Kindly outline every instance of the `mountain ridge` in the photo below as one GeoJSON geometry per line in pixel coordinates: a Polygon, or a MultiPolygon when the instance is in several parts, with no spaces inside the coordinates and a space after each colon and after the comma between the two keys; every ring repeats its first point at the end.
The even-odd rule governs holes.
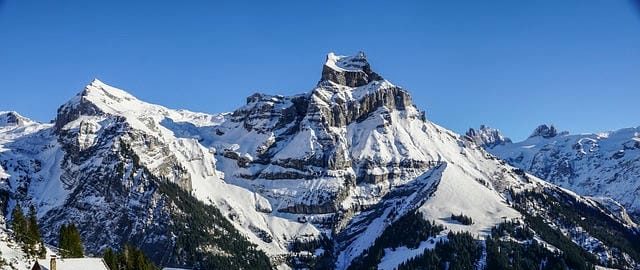
{"type": "MultiPolygon", "coordinates": [[[[332,53],[327,56],[319,84],[306,93],[290,96],[255,94],[248,97],[245,105],[232,112],[214,115],[171,109],[141,101],[124,91],[95,80],[60,108],[54,124],[36,124],[37,128],[16,133],[0,132],[0,157],[2,186],[10,195],[6,202],[7,210],[16,204],[36,206],[43,225],[45,241],[56,244],[55,230],[64,222],[77,222],[90,253],[98,254],[107,246],[119,247],[124,242],[133,241],[159,264],[187,266],[196,262],[186,251],[191,251],[216,266],[228,263],[241,263],[228,256],[236,252],[258,264],[267,256],[273,267],[282,269],[326,266],[344,270],[366,259],[372,247],[386,247],[377,239],[403,217],[418,216],[444,228],[445,233],[471,233],[480,241],[491,237],[493,228],[510,219],[530,223],[530,211],[557,227],[576,231],[565,237],[588,252],[601,257],[588,263],[608,265],[609,261],[632,267],[637,265],[635,257],[625,257],[615,252],[620,248],[590,228],[577,230],[580,221],[557,212],[552,216],[527,196],[560,197],[559,204],[581,204],[586,212],[616,226],[618,233],[627,233],[637,226],[595,201],[558,188],[507,164],[486,152],[469,139],[430,122],[414,104],[408,91],[389,82],[373,71],[364,54],[340,57],[332,53]],[[197,224],[207,224],[184,231],[190,211],[203,211],[212,215],[197,224]],[[236,249],[216,240],[206,230],[222,230],[243,248],[236,249]],[[466,225],[451,218],[462,214],[474,221],[466,225]],[[103,235],[97,229],[122,228],[103,235]],[[575,239],[591,239],[588,245],[575,239]]],[[[384,269],[390,269],[427,251],[428,244],[410,248],[412,257],[389,252],[394,258],[384,258],[384,269]]],[[[414,239],[420,243],[447,239],[444,234],[436,238],[414,239]]]]}
{"type": "Polygon", "coordinates": [[[523,141],[491,147],[484,146],[491,153],[506,160],[511,164],[558,185],[574,190],[583,195],[599,197],[608,197],[620,202],[629,210],[636,220],[640,217],[638,212],[639,206],[635,199],[633,193],[640,191],[640,182],[634,180],[640,166],[638,153],[640,128],[625,128],[613,131],[585,134],[570,134],[566,132],[555,132],[544,124],[542,129],[552,132],[546,136],[533,136],[523,141]]]}

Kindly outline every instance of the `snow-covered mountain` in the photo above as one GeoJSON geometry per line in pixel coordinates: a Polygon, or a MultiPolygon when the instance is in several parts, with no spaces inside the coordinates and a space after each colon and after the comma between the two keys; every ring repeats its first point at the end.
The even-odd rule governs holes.
{"type": "Polygon", "coordinates": [[[96,80],[58,109],[56,120],[51,124],[40,124],[15,114],[2,113],[0,129],[0,173],[7,211],[19,205],[36,205],[46,241],[55,245],[59,226],[70,221],[78,224],[88,252],[97,254],[108,247],[118,247],[127,242],[137,245],[160,265],[179,265],[206,268],[225,266],[255,270],[270,265],[279,268],[357,269],[373,267],[392,269],[424,258],[430,250],[441,251],[443,243],[455,243],[459,233],[468,232],[480,251],[471,263],[478,268],[493,266],[496,252],[488,247],[511,240],[505,236],[492,243],[496,228],[507,221],[532,234],[516,244],[528,249],[527,243],[542,243],[538,264],[555,260],[573,266],[581,263],[564,260],[577,249],[586,264],[635,268],[639,260],[634,223],[611,211],[615,202],[581,197],[510,166],[484,151],[478,144],[509,145],[509,140],[487,127],[463,137],[427,120],[425,113],[414,106],[410,94],[373,71],[365,55],[343,56],[329,53],[323,66],[320,81],[309,92],[292,96],[257,94],[248,97],[245,105],[231,113],[212,115],[172,109],[144,102],[126,92],[96,80]],[[414,227],[390,244],[388,235],[405,225],[414,227]],[[570,214],[563,206],[579,209],[570,214]],[[428,234],[411,233],[428,229],[428,234]]]}
{"type": "MultiPolygon", "coordinates": [[[[126,243],[132,243],[144,249],[151,258],[164,265],[193,264],[193,260],[230,260],[238,263],[264,265],[267,259],[264,254],[253,252],[251,245],[216,208],[198,206],[194,197],[185,197],[177,187],[195,194],[205,192],[228,196],[235,193],[234,199],[244,202],[257,201],[256,197],[250,192],[224,184],[215,168],[213,149],[202,148],[197,139],[180,137],[160,123],[176,124],[188,120],[189,128],[218,122],[218,117],[183,111],[176,111],[142,102],[122,90],[110,87],[96,80],[68,102],[60,107],[54,124],[40,124],[29,121],[3,127],[0,161],[4,172],[3,189],[8,191],[8,211],[18,202],[23,206],[34,205],[38,210],[38,216],[42,224],[43,237],[50,243],[56,244],[60,226],[69,222],[77,224],[90,254],[98,254],[108,247],[119,247],[126,243]],[[228,254],[241,252],[237,248],[242,246],[246,256],[232,257],[228,254]],[[203,249],[214,241],[223,243],[214,246],[214,251],[203,249]],[[193,210],[207,217],[188,217],[193,210]],[[194,233],[208,238],[192,239],[194,233]]],[[[201,200],[208,202],[205,196],[201,200]]]]}
{"type": "Polygon", "coordinates": [[[640,128],[628,128],[615,131],[591,134],[570,134],[566,132],[559,132],[551,125],[540,125],[529,138],[521,142],[496,145],[489,145],[486,150],[507,161],[512,165],[523,169],[543,179],[581,194],[596,197],[595,199],[606,201],[613,199],[623,205],[636,219],[640,217],[640,178],[640,128]]]}

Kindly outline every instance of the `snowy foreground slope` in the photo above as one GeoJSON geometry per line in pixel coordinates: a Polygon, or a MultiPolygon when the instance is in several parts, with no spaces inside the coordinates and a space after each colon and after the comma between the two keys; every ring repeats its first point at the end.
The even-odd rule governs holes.
{"type": "Polygon", "coordinates": [[[564,132],[560,133],[552,126],[542,125],[536,129],[530,137],[522,142],[491,145],[485,145],[486,150],[510,163],[552,183],[593,198],[620,210],[625,210],[618,205],[622,204],[637,221],[640,216],[640,141],[640,128],[628,128],[615,131],[592,134],[579,134],[575,135],[564,132]]]}
{"type": "Polygon", "coordinates": [[[34,258],[29,258],[21,249],[20,245],[16,243],[12,236],[12,232],[6,228],[6,224],[3,217],[0,217],[0,269],[30,269],[32,263],[35,262],[34,258]]]}
{"type": "MultiPolygon", "coordinates": [[[[330,53],[324,63],[320,82],[309,92],[293,96],[255,94],[247,98],[247,104],[231,113],[212,115],[172,109],[143,102],[124,91],[96,80],[59,108],[53,124],[39,124],[12,112],[0,113],[0,176],[6,214],[19,202],[22,206],[36,205],[45,240],[55,246],[58,228],[67,221],[77,223],[89,254],[99,254],[108,247],[118,247],[127,242],[140,246],[158,265],[209,268],[231,267],[244,269],[279,268],[355,269],[370,268],[393,269],[410,262],[417,264],[430,250],[441,251],[443,245],[467,234],[482,252],[470,262],[477,268],[491,267],[495,253],[491,248],[492,243],[512,243],[527,248],[534,242],[545,248],[535,263],[542,267],[564,260],[577,249],[587,264],[628,268],[638,267],[637,225],[610,210],[613,202],[581,197],[507,165],[478,146],[484,139],[471,141],[427,120],[424,112],[415,107],[408,92],[375,73],[364,55],[340,56],[330,53]],[[524,240],[504,235],[499,239],[494,228],[506,222],[532,234],[524,240]],[[404,224],[418,227],[399,230],[406,234],[389,243],[384,239],[404,224]],[[466,223],[451,216],[460,215],[474,220],[466,223]],[[433,227],[426,235],[412,233],[433,227]],[[568,214],[566,207],[579,209],[568,214]]],[[[498,146],[507,140],[490,140],[498,146]]],[[[581,262],[568,262],[571,267],[581,262]]]]}

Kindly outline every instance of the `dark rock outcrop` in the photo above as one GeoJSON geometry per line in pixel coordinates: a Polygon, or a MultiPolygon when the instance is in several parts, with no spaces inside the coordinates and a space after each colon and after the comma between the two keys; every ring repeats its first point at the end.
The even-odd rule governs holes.
{"type": "Polygon", "coordinates": [[[367,84],[373,81],[383,80],[383,78],[372,70],[368,62],[364,53],[360,52],[358,55],[350,57],[340,57],[330,54],[327,57],[327,62],[334,61],[333,57],[337,57],[335,64],[338,68],[338,69],[327,64],[323,66],[321,81],[330,81],[342,85],[353,87],[359,87],[367,84]]]}
{"type": "Polygon", "coordinates": [[[95,116],[104,114],[95,104],[87,100],[84,96],[85,91],[75,98],[79,99],[77,103],[69,103],[62,106],[58,108],[57,115],[55,121],[55,132],[59,133],[65,125],[77,119],[81,116],[95,116]]]}
{"type": "Polygon", "coordinates": [[[485,147],[492,148],[498,145],[502,145],[512,143],[511,139],[507,138],[508,137],[503,136],[499,130],[488,127],[482,124],[478,130],[471,128],[466,132],[466,139],[475,143],[480,146],[485,147]]]}
{"type": "Polygon", "coordinates": [[[375,90],[359,99],[346,101],[340,100],[333,101],[325,99],[325,95],[318,91],[325,91],[336,92],[340,90],[327,86],[322,86],[312,93],[312,96],[323,103],[311,102],[308,113],[319,113],[330,126],[335,127],[340,127],[348,125],[353,122],[357,121],[359,122],[367,118],[379,108],[384,107],[390,110],[404,110],[409,107],[413,106],[413,102],[408,92],[398,87],[381,87],[375,90]]]}
{"type": "Polygon", "coordinates": [[[546,139],[552,138],[557,136],[558,135],[558,131],[557,130],[553,125],[548,125],[545,124],[538,126],[529,137],[529,138],[538,137],[542,137],[546,139]]]}

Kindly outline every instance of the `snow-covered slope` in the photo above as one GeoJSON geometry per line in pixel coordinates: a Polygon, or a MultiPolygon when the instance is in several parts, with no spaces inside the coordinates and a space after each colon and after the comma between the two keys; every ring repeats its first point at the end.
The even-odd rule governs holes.
{"type": "Polygon", "coordinates": [[[55,243],[57,229],[61,224],[72,221],[78,224],[87,243],[88,251],[95,254],[110,246],[117,247],[122,243],[144,238],[142,245],[148,245],[153,256],[166,257],[166,252],[160,245],[172,245],[166,234],[169,213],[162,195],[144,174],[149,173],[154,177],[172,182],[189,191],[200,200],[217,206],[224,216],[232,217],[237,229],[271,255],[287,253],[287,244],[280,241],[262,241],[265,233],[288,239],[294,239],[301,235],[317,235],[318,231],[309,225],[261,213],[271,205],[259,194],[221,181],[223,173],[216,170],[215,149],[202,146],[213,136],[212,127],[223,121],[223,115],[210,115],[182,110],[174,110],[143,102],[124,91],[94,80],[82,92],[60,107],[54,126],[31,123],[4,127],[0,139],[5,150],[0,156],[7,179],[5,188],[11,192],[10,209],[18,200],[24,205],[35,205],[43,222],[46,239],[55,243]]]}
{"type": "MultiPolygon", "coordinates": [[[[219,169],[225,173],[225,181],[259,193],[269,200],[275,215],[310,222],[326,235],[336,235],[336,268],[347,268],[351,261],[372,245],[377,237],[398,217],[417,209],[428,219],[444,225],[452,231],[468,231],[481,237],[487,234],[494,225],[521,215],[508,204],[506,193],[508,189],[533,189],[545,187],[545,183],[533,177],[523,177],[464,138],[426,120],[425,115],[414,106],[408,92],[386,80],[372,70],[363,53],[350,57],[328,54],[319,84],[308,93],[290,97],[256,94],[248,98],[246,105],[228,116],[226,121],[216,128],[213,145],[217,150],[219,169]],[[476,220],[471,226],[462,225],[450,219],[451,215],[462,213],[476,220]],[[328,224],[327,219],[335,221],[328,224]]],[[[504,143],[509,141],[499,137],[504,143]]]]}
{"type": "Polygon", "coordinates": [[[488,210],[503,216],[518,216],[506,204],[498,192],[477,182],[476,178],[485,178],[493,173],[477,166],[490,166],[497,171],[498,162],[485,159],[483,151],[469,150],[459,136],[425,120],[424,115],[414,106],[408,93],[372,72],[363,54],[353,57],[341,57],[329,53],[320,83],[310,93],[291,97],[273,96],[257,94],[249,98],[246,106],[229,115],[228,120],[217,127],[213,145],[224,151],[218,153],[219,169],[225,172],[225,181],[259,192],[268,199],[278,215],[307,219],[320,218],[324,215],[352,215],[379,203],[384,196],[397,187],[410,183],[428,173],[439,164],[449,163],[442,175],[444,180],[432,199],[435,203],[424,209],[436,221],[464,209],[486,222],[478,223],[476,230],[487,230],[501,220],[499,216],[485,217],[488,210]],[[362,79],[358,82],[350,77],[362,79]],[[478,202],[486,203],[482,208],[478,202]]]}
{"type": "Polygon", "coordinates": [[[30,269],[34,261],[35,263],[35,258],[29,258],[22,250],[20,245],[14,240],[12,236],[12,232],[7,229],[4,217],[0,217],[0,269],[12,270],[23,269],[30,269]]]}
{"type": "Polygon", "coordinates": [[[504,144],[486,148],[488,151],[516,166],[552,183],[574,191],[582,195],[613,198],[627,208],[636,218],[640,217],[640,182],[638,178],[640,174],[640,128],[630,128],[594,134],[578,134],[558,133],[553,126],[542,125],[536,129],[533,135],[524,141],[511,144],[504,144]]]}
{"type": "MultiPolygon", "coordinates": [[[[70,221],[78,224],[89,252],[97,254],[108,246],[118,247],[125,242],[134,242],[160,264],[190,265],[194,259],[185,250],[196,235],[209,233],[205,240],[238,233],[266,253],[277,268],[309,267],[323,263],[326,268],[346,269],[375,245],[377,239],[403,216],[419,212],[422,218],[444,226],[447,232],[471,232],[479,241],[490,235],[491,229],[506,220],[523,220],[528,213],[523,213],[524,206],[515,204],[513,197],[520,192],[532,191],[564,198],[563,203],[583,202],[586,208],[605,217],[626,232],[635,225],[611,213],[601,205],[615,206],[615,202],[580,197],[513,168],[484,151],[476,143],[508,144],[508,140],[495,131],[483,129],[468,136],[460,136],[427,120],[425,114],[414,105],[408,92],[373,71],[365,55],[341,56],[330,53],[324,63],[320,81],[309,92],[292,96],[257,94],[248,97],[246,105],[230,113],[214,115],[171,109],[141,101],[127,92],[96,80],[59,108],[54,124],[41,124],[18,117],[4,117],[0,126],[0,156],[2,189],[6,191],[8,211],[17,203],[37,206],[46,241],[55,245],[57,228],[70,221]],[[193,216],[191,196],[208,205],[211,217],[193,216]],[[473,224],[464,225],[451,217],[460,214],[473,218],[473,224]],[[193,228],[203,217],[207,228],[193,228]],[[175,183],[185,194],[173,190],[175,183]]],[[[237,238],[222,241],[193,243],[196,252],[211,254],[222,261],[232,257],[241,261],[254,251],[237,238]]],[[[405,255],[390,251],[383,264],[383,269],[390,269],[435,245],[424,243],[419,250],[408,248],[405,255]]],[[[553,216],[543,217],[557,228],[570,224],[553,216]]],[[[545,212],[535,203],[528,209],[538,213],[545,212]]],[[[602,258],[620,260],[620,256],[608,255],[602,258]]],[[[610,251],[612,247],[600,245],[601,250],[610,251]]],[[[621,260],[630,265],[635,263],[633,259],[621,260]]]]}

